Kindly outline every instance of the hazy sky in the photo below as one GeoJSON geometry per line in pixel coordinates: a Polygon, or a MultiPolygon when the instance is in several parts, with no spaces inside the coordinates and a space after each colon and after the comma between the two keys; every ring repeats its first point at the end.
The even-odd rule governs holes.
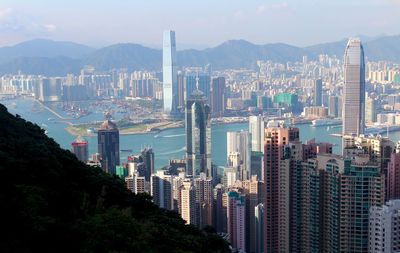
{"type": "Polygon", "coordinates": [[[274,42],[283,42],[300,46],[338,40],[347,37],[361,34],[373,36],[384,34],[400,34],[400,0],[289,0],[285,1],[271,0],[266,1],[254,0],[92,0],[0,0],[0,46],[7,45],[34,38],[45,38],[78,42],[97,47],[120,42],[132,42],[156,46],[161,45],[163,29],[172,29],[176,31],[178,47],[197,46],[214,46],[229,39],[245,39],[258,44],[274,42]]]}

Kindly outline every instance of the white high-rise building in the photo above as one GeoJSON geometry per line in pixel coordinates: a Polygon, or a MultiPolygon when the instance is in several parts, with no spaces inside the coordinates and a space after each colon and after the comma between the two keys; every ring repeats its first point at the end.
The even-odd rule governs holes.
{"type": "Polygon", "coordinates": [[[151,176],[150,182],[151,186],[151,195],[153,198],[153,202],[160,207],[163,208],[171,210],[175,209],[174,208],[173,193],[173,188],[174,176],[166,174],[166,171],[162,170],[159,170],[151,176]]]}
{"type": "Polygon", "coordinates": [[[249,131],[238,131],[236,132],[227,132],[227,147],[228,165],[231,166],[237,165],[237,161],[230,160],[231,158],[235,158],[237,153],[239,156],[239,160],[240,164],[239,173],[240,171],[239,178],[241,180],[247,180],[250,178],[251,162],[251,137],[249,131]]]}
{"type": "Polygon", "coordinates": [[[265,123],[262,115],[257,115],[259,116],[250,116],[249,119],[249,132],[251,135],[251,150],[253,151],[264,152],[264,135],[265,123]]]}
{"type": "Polygon", "coordinates": [[[163,38],[163,107],[165,115],[170,115],[177,112],[177,102],[178,90],[177,77],[176,54],[176,50],[175,31],[168,30],[164,31],[163,38]]]}
{"type": "Polygon", "coordinates": [[[186,221],[187,224],[197,225],[197,221],[198,217],[197,218],[196,201],[196,190],[192,180],[191,179],[187,179],[182,182],[182,183],[180,195],[181,209],[180,207],[181,215],[182,219],[186,221]]]}
{"type": "Polygon", "coordinates": [[[365,72],[364,51],[360,39],[349,39],[345,52],[344,59],[344,76],[343,99],[342,117],[343,121],[343,135],[359,135],[364,133],[365,123],[365,72]]]}
{"type": "Polygon", "coordinates": [[[380,207],[381,206],[373,206],[370,208],[369,219],[369,253],[396,253],[400,252],[400,200],[391,200],[385,203],[387,204],[380,207]]]}

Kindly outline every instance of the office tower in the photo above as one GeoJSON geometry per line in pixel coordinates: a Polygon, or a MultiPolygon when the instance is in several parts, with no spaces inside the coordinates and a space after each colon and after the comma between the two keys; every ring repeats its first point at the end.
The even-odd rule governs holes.
{"type": "Polygon", "coordinates": [[[186,221],[187,224],[197,225],[198,219],[197,215],[196,200],[196,190],[191,179],[187,179],[182,182],[181,193],[180,191],[181,202],[180,200],[181,206],[181,215],[182,219],[186,221]]]}
{"type": "Polygon", "coordinates": [[[214,187],[213,192],[213,225],[217,232],[227,233],[226,232],[226,223],[227,213],[226,206],[223,201],[224,200],[223,195],[224,197],[224,188],[222,184],[218,184],[214,187]]]}
{"type": "Polygon", "coordinates": [[[315,81],[314,79],[314,83],[313,104],[315,106],[322,106],[322,79],[316,79],[315,81]]]}
{"type": "Polygon", "coordinates": [[[386,204],[382,206],[373,206],[370,208],[369,219],[369,253],[399,252],[400,252],[400,221],[400,200],[397,199],[386,202],[386,204]]]}
{"type": "Polygon", "coordinates": [[[105,120],[107,121],[103,122],[98,131],[98,151],[100,155],[101,159],[101,166],[104,171],[110,174],[116,174],[116,166],[120,164],[119,135],[119,131],[115,123],[114,123],[109,120],[105,120]]]}
{"type": "Polygon", "coordinates": [[[251,150],[253,151],[260,152],[264,152],[264,135],[265,123],[262,115],[257,115],[259,116],[249,116],[249,132],[251,135],[251,150]]]}
{"type": "Polygon", "coordinates": [[[223,77],[213,77],[211,83],[211,104],[212,116],[215,117],[220,117],[224,116],[225,106],[225,78],[223,77]]]}
{"type": "Polygon", "coordinates": [[[185,100],[187,100],[196,89],[201,91],[205,97],[208,103],[209,101],[210,103],[210,91],[211,79],[209,74],[204,72],[187,72],[185,75],[184,83],[185,89],[185,100]]]}
{"type": "Polygon", "coordinates": [[[173,188],[173,180],[174,176],[170,175],[167,174],[165,170],[158,170],[156,173],[151,176],[150,184],[151,186],[150,188],[151,192],[150,192],[153,199],[153,202],[161,208],[164,208],[169,210],[173,210],[174,206],[173,205],[173,196],[172,192],[173,188]]]}
{"type": "Polygon", "coordinates": [[[289,186],[290,178],[290,160],[286,156],[284,147],[290,142],[299,141],[299,128],[287,128],[282,124],[268,123],[265,130],[264,159],[264,173],[265,195],[264,205],[265,211],[265,237],[264,252],[288,252],[290,243],[289,238],[289,216],[290,206],[289,208],[290,198],[289,186]]]}
{"type": "Polygon", "coordinates": [[[227,148],[228,162],[228,166],[235,167],[239,167],[239,180],[246,180],[250,178],[251,160],[251,137],[248,131],[239,131],[237,132],[227,132],[227,148]],[[232,159],[236,157],[240,158],[238,160],[232,159]]]}
{"type": "Polygon", "coordinates": [[[400,153],[392,153],[391,156],[390,162],[388,163],[387,184],[387,199],[400,199],[400,153]]]}
{"type": "Polygon", "coordinates": [[[186,171],[187,175],[192,175],[194,176],[198,175],[202,172],[206,173],[207,176],[211,176],[211,112],[206,99],[201,91],[197,89],[192,94],[190,98],[186,102],[185,124],[186,128],[186,154],[187,164],[186,171]]]}
{"type": "Polygon", "coordinates": [[[175,32],[168,30],[164,31],[163,38],[163,108],[165,114],[172,114],[176,113],[178,103],[177,99],[178,91],[177,79],[176,52],[175,32]]]}
{"type": "Polygon", "coordinates": [[[328,113],[330,117],[335,117],[333,118],[339,117],[339,100],[337,96],[330,96],[329,98],[328,113]]]}
{"type": "Polygon", "coordinates": [[[264,252],[264,205],[261,203],[254,208],[255,222],[255,229],[254,233],[255,241],[255,253],[260,253],[264,252]]]}
{"type": "Polygon", "coordinates": [[[256,175],[258,179],[262,180],[264,178],[263,163],[263,153],[258,151],[252,151],[251,154],[251,167],[250,171],[251,175],[252,176],[256,175]]]}
{"type": "Polygon", "coordinates": [[[360,39],[350,39],[347,44],[347,45],[344,57],[344,76],[343,99],[343,117],[342,115],[343,123],[343,135],[359,135],[364,133],[365,121],[365,74],[364,51],[360,39]]]}
{"type": "Polygon", "coordinates": [[[231,191],[227,193],[227,201],[228,199],[227,208],[227,231],[229,236],[229,240],[234,250],[245,252],[246,248],[246,240],[245,235],[246,231],[245,214],[246,211],[245,196],[235,191],[231,191]]]}
{"type": "Polygon", "coordinates": [[[75,155],[78,159],[79,160],[85,163],[88,161],[89,154],[88,147],[88,142],[89,141],[85,140],[79,136],[73,143],[72,141],[72,150],[75,155]]]}
{"type": "Polygon", "coordinates": [[[198,227],[202,228],[208,225],[211,226],[212,224],[212,213],[213,195],[212,178],[206,178],[205,174],[201,173],[200,177],[194,179],[194,185],[196,193],[196,203],[198,210],[198,222],[197,220],[198,227]]]}
{"type": "Polygon", "coordinates": [[[49,102],[60,101],[61,99],[61,95],[62,85],[61,87],[62,79],[60,78],[53,77],[51,78],[42,78],[39,83],[39,95],[38,97],[40,101],[45,102],[49,102]]]}
{"type": "Polygon", "coordinates": [[[184,111],[185,107],[185,76],[184,72],[180,71],[179,70],[177,76],[178,94],[178,108],[180,111],[184,111]]]}
{"type": "Polygon", "coordinates": [[[365,107],[365,122],[371,124],[375,122],[376,122],[376,103],[375,99],[371,98],[367,96],[366,98],[365,107]]]}

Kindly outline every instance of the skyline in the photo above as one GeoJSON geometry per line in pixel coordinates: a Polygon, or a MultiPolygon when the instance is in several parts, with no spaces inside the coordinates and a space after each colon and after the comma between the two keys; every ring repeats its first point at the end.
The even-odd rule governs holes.
{"type": "Polygon", "coordinates": [[[397,11],[400,6],[400,0],[383,0],[353,1],[351,4],[343,0],[334,2],[307,0],[297,4],[294,0],[282,1],[253,1],[249,3],[223,0],[216,4],[210,1],[182,3],[176,0],[171,1],[133,2],[114,1],[111,5],[106,1],[87,2],[81,3],[76,0],[54,3],[47,0],[38,0],[33,4],[18,0],[16,1],[4,0],[0,5],[0,32],[4,35],[0,40],[0,46],[11,45],[24,41],[37,38],[43,38],[62,41],[72,41],[95,47],[100,47],[116,43],[132,42],[160,48],[163,30],[171,29],[177,32],[178,49],[212,47],[230,39],[244,39],[256,44],[261,44],[281,42],[299,46],[303,46],[332,41],[364,34],[368,36],[389,35],[399,33],[396,26],[400,21],[397,11]],[[341,13],[339,21],[337,13],[341,13]]]}

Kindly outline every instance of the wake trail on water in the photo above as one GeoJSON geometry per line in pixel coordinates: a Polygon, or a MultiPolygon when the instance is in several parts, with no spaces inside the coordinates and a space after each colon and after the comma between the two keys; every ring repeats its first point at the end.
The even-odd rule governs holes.
{"type": "Polygon", "coordinates": [[[186,146],[185,146],[180,149],[170,151],[161,153],[158,155],[166,155],[178,153],[184,151],[186,148],[186,146]]]}
{"type": "Polygon", "coordinates": [[[157,137],[167,138],[171,138],[176,137],[185,136],[185,134],[174,134],[176,135],[171,135],[159,136],[157,137]]]}

